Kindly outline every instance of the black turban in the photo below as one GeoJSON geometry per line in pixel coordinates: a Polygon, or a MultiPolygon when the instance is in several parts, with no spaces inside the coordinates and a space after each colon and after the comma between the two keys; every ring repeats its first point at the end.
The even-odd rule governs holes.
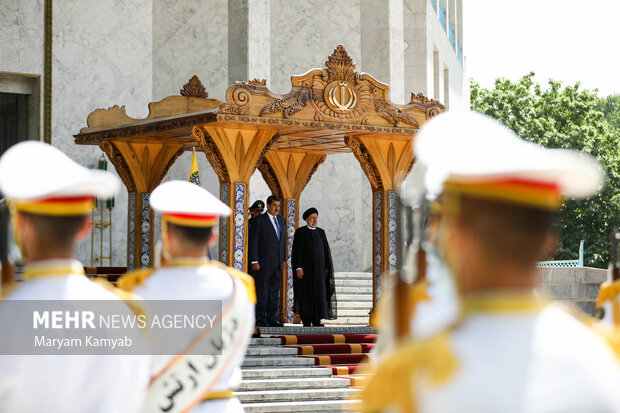
{"type": "Polygon", "coordinates": [[[313,214],[317,214],[318,216],[318,211],[316,208],[312,207],[308,209],[303,213],[303,219],[306,220],[309,216],[313,214]]]}

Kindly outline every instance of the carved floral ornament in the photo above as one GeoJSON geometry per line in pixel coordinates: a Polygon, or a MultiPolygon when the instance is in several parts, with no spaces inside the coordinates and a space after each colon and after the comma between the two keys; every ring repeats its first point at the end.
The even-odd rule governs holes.
{"type": "Polygon", "coordinates": [[[292,76],[292,90],[286,95],[273,94],[266,86],[266,82],[255,79],[249,82],[237,82],[226,91],[226,102],[220,106],[220,114],[255,118],[245,120],[249,122],[256,122],[258,118],[308,120],[332,122],[355,123],[363,125],[399,127],[419,129],[420,122],[428,119],[445,110],[440,102],[426,98],[423,94],[412,93],[410,102],[405,105],[398,105],[389,101],[389,86],[378,81],[368,74],[356,72],[354,63],[344,47],[339,45],[325,63],[325,69],[314,69],[301,76],[292,76]]]}
{"type": "Polygon", "coordinates": [[[197,76],[198,75],[193,75],[187,83],[183,87],[180,91],[181,96],[201,98],[207,98],[208,94],[206,90],[197,76]]]}

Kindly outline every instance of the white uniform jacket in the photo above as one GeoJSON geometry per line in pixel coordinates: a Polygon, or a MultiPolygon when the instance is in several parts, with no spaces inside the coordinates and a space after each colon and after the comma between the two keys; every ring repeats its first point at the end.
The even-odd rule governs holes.
{"type": "MultiPolygon", "coordinates": [[[[224,269],[210,264],[196,265],[185,265],[175,266],[174,261],[170,267],[158,269],[154,272],[139,285],[134,288],[133,292],[146,300],[221,300],[223,308],[232,299],[234,288],[233,279],[224,269]]],[[[237,351],[226,370],[212,388],[212,392],[235,390],[239,385],[242,379],[240,367],[243,361],[254,327],[254,305],[249,305],[247,315],[248,319],[244,341],[239,346],[237,351]]],[[[191,411],[192,413],[207,412],[243,412],[240,401],[235,398],[209,400],[198,404],[191,411]]],[[[156,374],[167,365],[173,356],[153,356],[152,375],[156,374]]],[[[178,353],[182,352],[191,342],[194,337],[179,337],[178,353]]],[[[244,299],[249,295],[245,294],[241,295],[244,299]]]]}
{"type": "MultiPolygon", "coordinates": [[[[133,413],[139,410],[146,395],[149,377],[150,356],[114,355],[0,355],[0,412],[39,413],[133,413]]],[[[76,260],[49,260],[29,264],[26,270],[35,274],[33,278],[20,284],[5,296],[3,300],[121,300],[117,296],[102,286],[86,278],[83,274],[83,266],[76,260]]],[[[10,332],[2,331],[1,340],[11,340],[10,332]]],[[[32,323],[32,314],[24,314],[25,322],[32,323]]],[[[2,301],[0,301],[0,317],[2,312],[2,301]]],[[[17,326],[21,321],[15,320],[17,326]]]]}

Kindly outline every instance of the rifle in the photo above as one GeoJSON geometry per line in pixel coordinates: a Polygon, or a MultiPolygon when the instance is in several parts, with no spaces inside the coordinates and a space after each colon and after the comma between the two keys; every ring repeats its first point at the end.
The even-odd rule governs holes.
{"type": "Polygon", "coordinates": [[[417,207],[404,204],[403,199],[400,195],[397,201],[397,227],[396,236],[398,259],[395,272],[394,315],[395,328],[394,332],[396,341],[410,335],[411,318],[413,314],[413,307],[416,303],[412,301],[411,293],[412,289],[426,281],[426,252],[424,248],[424,236],[427,204],[425,196],[417,207]],[[412,252],[415,257],[415,270],[411,268],[413,277],[408,277],[407,270],[407,257],[410,257],[412,252]],[[417,225],[415,218],[416,212],[418,216],[417,225]]]}

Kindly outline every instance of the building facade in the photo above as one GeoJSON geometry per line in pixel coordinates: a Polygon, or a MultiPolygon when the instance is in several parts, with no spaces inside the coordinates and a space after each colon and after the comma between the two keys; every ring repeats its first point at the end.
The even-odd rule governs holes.
{"type": "MultiPolygon", "coordinates": [[[[79,2],[43,0],[0,0],[0,63],[0,139],[2,149],[16,140],[31,139],[47,140],[86,166],[96,168],[103,153],[96,148],[75,145],[73,135],[85,126],[88,114],[95,109],[124,104],[127,115],[144,118],[148,113],[147,104],[177,93],[193,74],[197,74],[212,99],[224,100],[227,87],[234,82],[256,78],[267,79],[267,84],[273,92],[286,93],[290,88],[290,76],[321,66],[337,45],[344,44],[360,72],[366,72],[390,86],[391,100],[396,103],[408,103],[411,92],[439,100],[449,109],[468,108],[469,97],[463,69],[462,0],[343,0],[339,1],[239,0],[180,1],[162,0],[83,0],[79,2]]],[[[319,168],[300,197],[300,212],[313,205],[319,210],[319,225],[325,229],[333,251],[336,271],[368,271],[372,264],[372,206],[370,186],[353,154],[333,154],[319,168]]],[[[126,262],[127,194],[124,188],[111,211],[112,243],[106,230],[101,250],[99,235],[79,248],[78,256],[86,264],[91,263],[91,247],[107,256],[112,245],[112,260],[94,260],[93,265],[125,266],[126,262]]],[[[198,161],[202,186],[215,194],[219,194],[219,182],[205,157],[199,154],[198,161]]],[[[191,153],[186,153],[173,165],[165,179],[187,179],[191,164],[191,153]]],[[[257,199],[266,200],[270,192],[258,170],[250,180],[250,203],[257,199]]],[[[415,165],[406,183],[415,189],[421,187],[421,172],[415,165]]],[[[156,216],[155,233],[160,233],[156,216]]]]}

